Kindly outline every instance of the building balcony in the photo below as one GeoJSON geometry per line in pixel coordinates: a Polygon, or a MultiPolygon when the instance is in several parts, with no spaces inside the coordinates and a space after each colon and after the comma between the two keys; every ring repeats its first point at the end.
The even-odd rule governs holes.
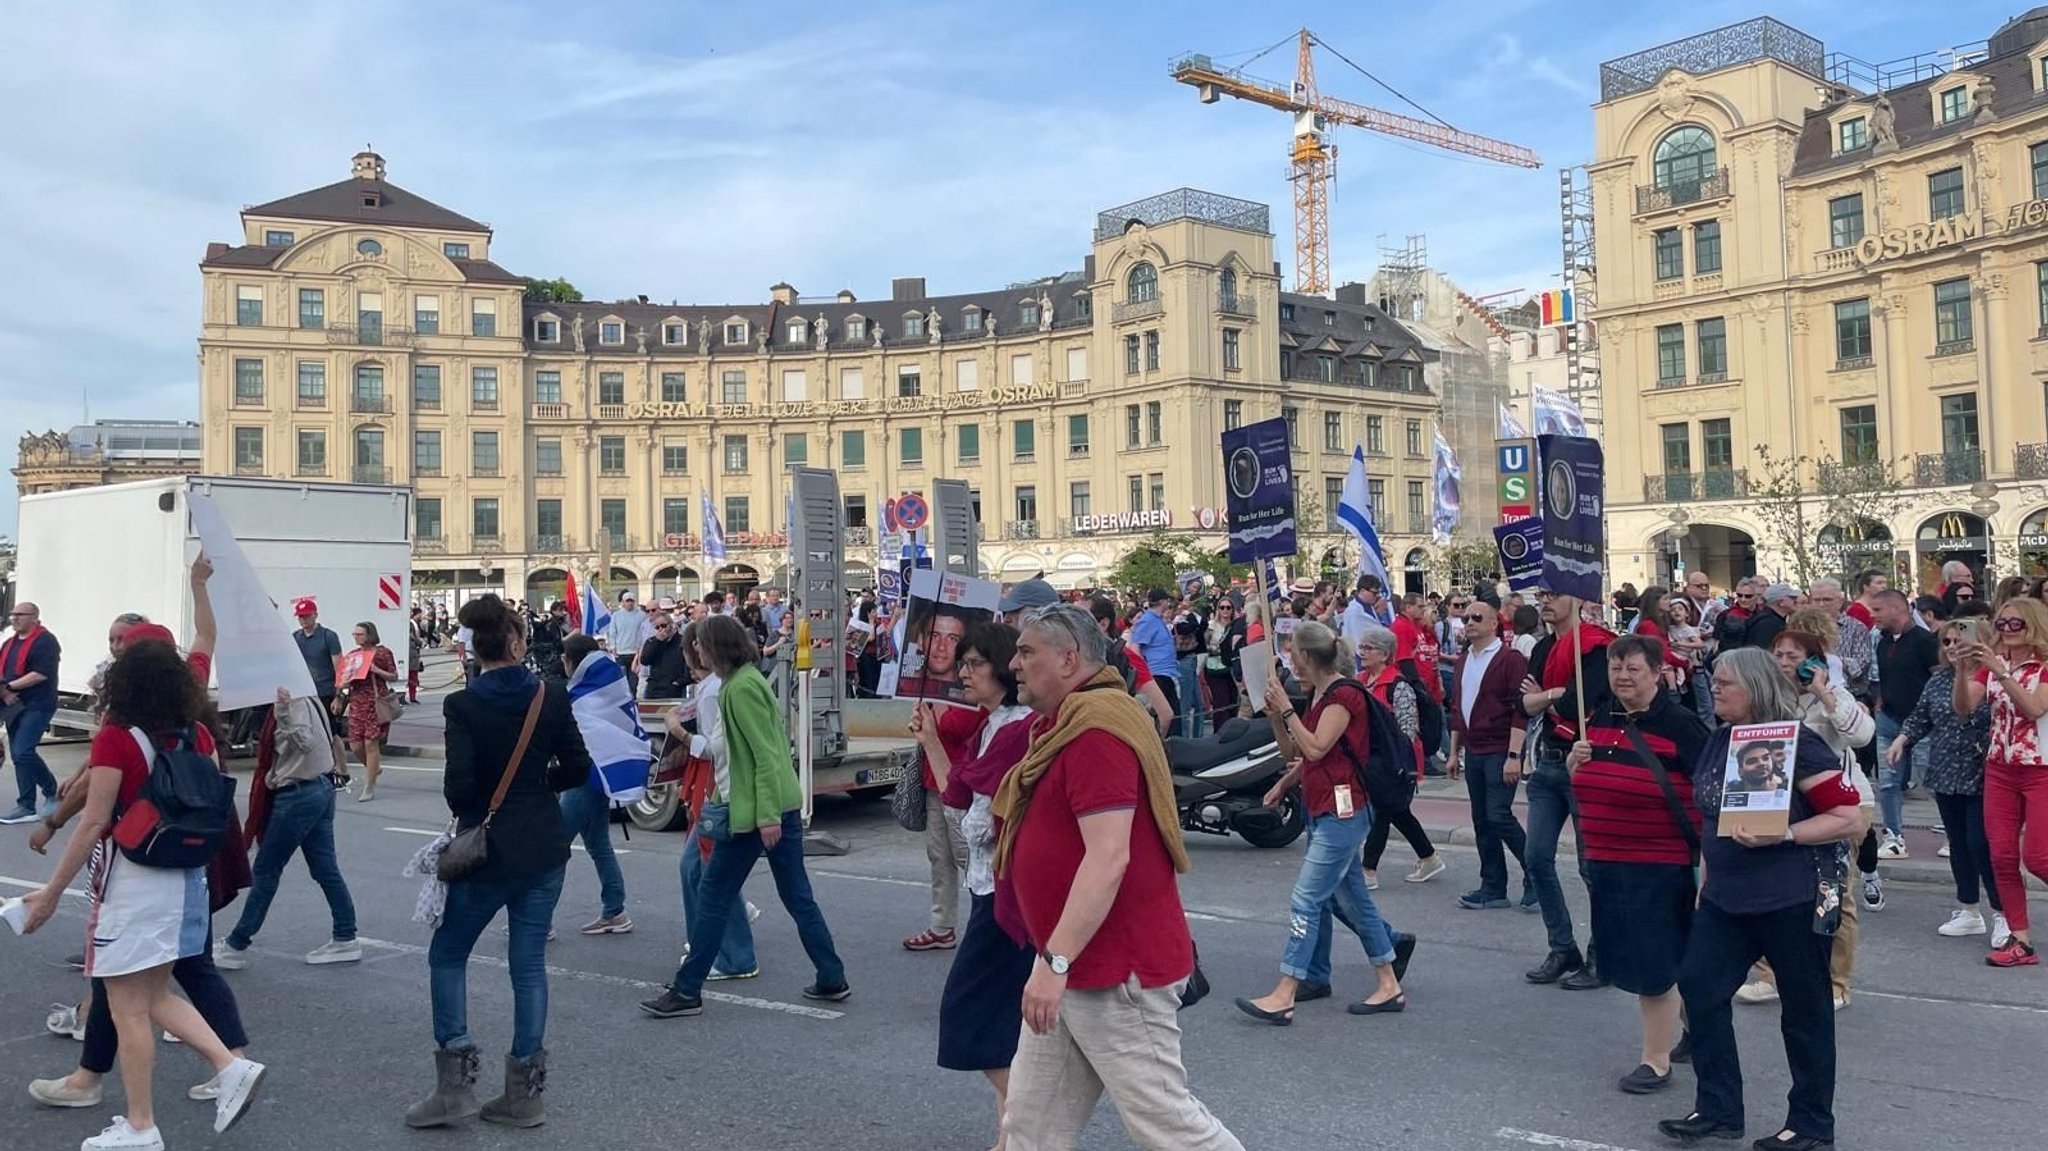
{"type": "Polygon", "coordinates": [[[1644,476],[1644,500],[1653,503],[1679,503],[1744,498],[1749,494],[1746,470],[1730,469],[1693,473],[1671,473],[1644,476]]]}
{"type": "Polygon", "coordinates": [[[846,527],[844,534],[844,541],[847,546],[873,546],[873,530],[866,526],[846,527]]]}
{"type": "Polygon", "coordinates": [[[326,330],[328,343],[333,345],[411,347],[414,340],[414,333],[408,328],[373,324],[369,325],[330,325],[326,330]]]}
{"type": "Polygon", "coordinates": [[[504,549],[503,537],[498,532],[472,532],[472,549],[478,553],[501,553],[504,549]]]}
{"type": "Polygon", "coordinates": [[[351,479],[354,483],[365,484],[388,485],[392,483],[392,470],[389,466],[357,464],[351,468],[351,479]]]}
{"type": "Polygon", "coordinates": [[[1156,295],[1147,299],[1133,300],[1116,303],[1112,306],[1112,319],[1115,324],[1164,315],[1163,299],[1156,295]]]}
{"type": "Polygon", "coordinates": [[[491,463],[476,463],[471,466],[469,475],[476,478],[498,478],[501,474],[501,465],[492,461],[491,463]]]}
{"type": "Polygon", "coordinates": [[[1836,491],[1870,491],[1886,486],[1890,478],[1883,463],[1830,462],[1818,464],[1817,477],[1820,484],[1824,489],[1836,491]]]}
{"type": "Polygon", "coordinates": [[[262,476],[267,474],[263,462],[259,460],[237,460],[234,465],[234,474],[238,476],[262,476]]]}
{"type": "Polygon", "coordinates": [[[376,414],[390,414],[392,410],[391,398],[386,394],[352,394],[349,403],[349,410],[353,413],[376,414]]]}
{"type": "Polygon", "coordinates": [[[2014,470],[2015,478],[2026,480],[2041,480],[2048,479],[2048,443],[2028,443],[2015,445],[2014,470]]]}
{"type": "Polygon", "coordinates": [[[439,462],[428,464],[415,464],[412,468],[412,474],[415,479],[426,478],[441,478],[443,474],[443,467],[439,462]]]}
{"type": "Polygon", "coordinates": [[[1724,166],[1698,179],[1675,180],[1662,185],[1639,185],[1636,189],[1636,214],[1641,215],[1689,205],[1723,199],[1731,196],[1729,170],[1724,166]]]}
{"type": "Polygon", "coordinates": [[[447,540],[439,534],[417,536],[413,542],[413,552],[417,555],[445,555],[448,549],[447,540]]]}
{"type": "Polygon", "coordinates": [[[1974,340],[1969,337],[1945,342],[1937,343],[1933,352],[1934,357],[1942,357],[1969,354],[1974,353],[1974,340]]]}
{"type": "Polygon", "coordinates": [[[1041,538],[1040,521],[1035,520],[1015,520],[1004,523],[1001,537],[1006,540],[1035,540],[1041,538]]]}
{"type": "Polygon", "coordinates": [[[1256,315],[1254,301],[1251,297],[1237,293],[1218,292],[1216,310],[1218,314],[1241,317],[1252,317],[1256,315]]]}
{"type": "Polygon", "coordinates": [[[1858,266],[1855,256],[1855,247],[1851,246],[1821,250],[1813,254],[1813,268],[1816,273],[1829,273],[1852,270],[1858,266]]]}
{"type": "Polygon", "coordinates": [[[1430,533],[1432,529],[1427,516],[1410,515],[1407,522],[1407,529],[1409,535],[1425,535],[1430,533]]]}
{"type": "Polygon", "coordinates": [[[600,420],[615,421],[621,421],[627,419],[627,405],[623,403],[609,404],[602,403],[597,406],[597,415],[600,420]]]}
{"type": "Polygon", "coordinates": [[[262,408],[266,406],[265,396],[260,388],[252,392],[244,390],[239,385],[232,397],[231,403],[234,408],[262,408]]]}
{"type": "Polygon", "coordinates": [[[1083,397],[1087,392],[1088,382],[1085,378],[1081,380],[1072,380],[1059,384],[1058,395],[1062,399],[1083,397]]]}
{"type": "Polygon", "coordinates": [[[1914,458],[1914,481],[1920,487],[1962,485],[1973,484],[1985,478],[1985,461],[1982,449],[1969,449],[1949,452],[1917,454],[1914,458]]]}
{"type": "Polygon", "coordinates": [[[1844,371],[1865,370],[1871,368],[1875,362],[1870,355],[1858,356],[1838,359],[1834,367],[1834,371],[1844,371]]]}
{"type": "Polygon", "coordinates": [[[562,403],[533,403],[530,407],[530,418],[534,420],[567,420],[569,416],[569,405],[562,403]]]}
{"type": "MultiPolygon", "coordinates": [[[[609,534],[609,548],[613,555],[641,550],[646,542],[622,531],[609,534]]],[[[607,546],[606,542],[607,532],[600,527],[594,546],[601,549],[607,546]]]]}
{"type": "Polygon", "coordinates": [[[537,534],[529,537],[528,551],[539,553],[560,553],[571,550],[571,543],[568,536],[558,534],[537,534]]]}
{"type": "Polygon", "coordinates": [[[323,393],[311,395],[302,393],[295,397],[295,407],[302,410],[324,410],[328,405],[327,396],[323,393]]]}
{"type": "Polygon", "coordinates": [[[1090,457],[1090,446],[1085,444],[1078,445],[1070,445],[1067,456],[1071,459],[1084,459],[1090,457]]]}
{"type": "Polygon", "coordinates": [[[300,461],[296,467],[294,475],[300,478],[323,478],[327,476],[329,469],[325,462],[300,461]]]}

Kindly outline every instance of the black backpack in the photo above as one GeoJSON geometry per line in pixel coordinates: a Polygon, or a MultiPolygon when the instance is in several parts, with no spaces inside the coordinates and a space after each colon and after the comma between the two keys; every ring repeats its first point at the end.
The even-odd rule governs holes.
{"type": "Polygon", "coordinates": [[[1349,739],[1340,737],[1338,744],[1352,761],[1355,771],[1373,806],[1385,814],[1409,809],[1417,784],[1410,768],[1414,762],[1414,751],[1401,734],[1396,716],[1357,680],[1347,676],[1331,686],[1331,692],[1347,686],[1363,697],[1367,722],[1367,755],[1362,763],[1349,739]]]}
{"type": "Polygon", "coordinates": [[[226,842],[235,813],[236,781],[222,773],[212,758],[197,749],[197,728],[188,728],[155,744],[139,728],[128,729],[150,761],[149,776],[139,797],[118,814],[112,837],[122,854],[138,865],[165,869],[186,869],[205,866],[226,842]]]}
{"type": "Polygon", "coordinates": [[[1403,673],[1401,678],[1410,685],[1415,695],[1418,715],[1419,736],[1425,757],[1432,757],[1440,753],[1443,747],[1445,732],[1445,715],[1443,707],[1420,679],[1403,673]]]}
{"type": "Polygon", "coordinates": [[[1105,663],[1119,674],[1124,681],[1126,693],[1136,695],[1136,673],[1127,649],[1126,641],[1119,637],[1108,640],[1106,647],[1105,663]]]}

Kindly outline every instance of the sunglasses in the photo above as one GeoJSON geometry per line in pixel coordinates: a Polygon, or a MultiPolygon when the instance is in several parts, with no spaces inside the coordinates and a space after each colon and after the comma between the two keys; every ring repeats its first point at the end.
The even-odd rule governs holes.
{"type": "Polygon", "coordinates": [[[2027,625],[2026,621],[2017,617],[2001,617],[1994,622],[1994,629],[2000,632],[2014,633],[2026,630],[2027,625]]]}
{"type": "Polygon", "coordinates": [[[1489,614],[1473,614],[1465,617],[1466,623],[1486,623],[1493,617],[1489,614]]]}

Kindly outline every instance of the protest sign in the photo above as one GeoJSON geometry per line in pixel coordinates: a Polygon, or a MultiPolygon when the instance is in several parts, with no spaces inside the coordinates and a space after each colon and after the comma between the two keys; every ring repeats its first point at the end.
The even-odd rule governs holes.
{"type": "Polygon", "coordinates": [[[925,567],[910,574],[902,657],[892,695],[898,699],[926,699],[938,703],[972,707],[960,671],[961,642],[972,625],[993,621],[1001,594],[998,583],[925,567]]]}

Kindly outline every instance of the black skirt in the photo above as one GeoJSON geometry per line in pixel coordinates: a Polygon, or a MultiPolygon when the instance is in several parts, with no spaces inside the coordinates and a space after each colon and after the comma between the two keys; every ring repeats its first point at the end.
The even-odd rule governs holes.
{"type": "Polygon", "coordinates": [[[1033,967],[1035,952],[1028,946],[1016,945],[996,923],[993,895],[974,895],[969,919],[955,954],[942,995],[937,1063],[946,1070],[987,1071],[1008,1068],[1015,1057],[1022,1025],[1021,996],[1033,967]]]}
{"type": "Polygon", "coordinates": [[[1601,974],[1619,988],[1632,994],[1655,996],[1670,991],[1676,982],[1696,905],[1696,891],[1692,868],[1684,865],[1587,861],[1585,866],[1592,913],[1593,936],[1601,974]]]}

